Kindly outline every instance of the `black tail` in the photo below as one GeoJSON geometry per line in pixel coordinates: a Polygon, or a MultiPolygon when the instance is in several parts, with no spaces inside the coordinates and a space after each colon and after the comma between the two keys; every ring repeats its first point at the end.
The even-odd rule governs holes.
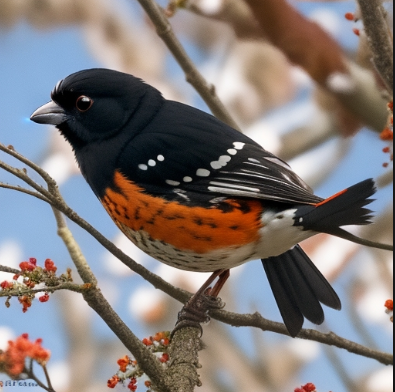
{"type": "Polygon", "coordinates": [[[339,297],[325,278],[320,272],[301,248],[298,244],[292,249],[281,255],[262,260],[269,282],[284,322],[291,336],[294,337],[300,332],[305,318],[316,324],[321,324],[324,320],[324,314],[321,303],[334,309],[341,310],[341,303],[339,297]]]}
{"type": "Polygon", "coordinates": [[[300,226],[305,230],[327,233],[365,246],[392,251],[393,251],[393,246],[374,242],[357,237],[341,228],[342,226],[353,225],[366,225],[371,223],[372,211],[364,207],[374,200],[369,198],[376,192],[375,184],[372,179],[368,179],[353,186],[315,205],[305,205],[298,207],[294,217],[295,221],[294,226],[300,226]]]}
{"type": "Polygon", "coordinates": [[[309,230],[331,234],[336,234],[340,226],[353,225],[365,225],[371,223],[372,211],[364,207],[374,200],[368,198],[376,192],[376,190],[373,179],[368,179],[349,188],[315,205],[308,205],[299,207],[295,215],[295,226],[302,226],[305,230],[309,230]]]}

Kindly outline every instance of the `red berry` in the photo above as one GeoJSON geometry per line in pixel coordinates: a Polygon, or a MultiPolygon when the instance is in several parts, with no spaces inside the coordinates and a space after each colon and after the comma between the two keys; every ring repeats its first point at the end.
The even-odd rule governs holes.
{"type": "Polygon", "coordinates": [[[57,268],[54,263],[51,259],[46,259],[45,262],[45,269],[47,272],[51,272],[55,273],[57,270],[57,268]]]}
{"type": "Polygon", "coordinates": [[[314,384],[310,383],[309,383],[304,386],[303,387],[304,391],[307,392],[315,392],[316,390],[316,388],[314,384]]]}
{"type": "Polygon", "coordinates": [[[22,271],[33,271],[36,267],[37,266],[33,263],[25,261],[24,261],[20,263],[19,266],[22,271]]]}
{"type": "Polygon", "coordinates": [[[0,282],[0,286],[3,290],[10,289],[13,287],[13,283],[12,282],[4,281],[1,284],[0,282]]]}
{"type": "Polygon", "coordinates": [[[360,36],[361,32],[360,33],[360,29],[356,28],[354,28],[353,31],[355,35],[360,36]]]}
{"type": "Polygon", "coordinates": [[[388,310],[393,311],[393,300],[390,299],[385,302],[385,306],[388,310]]]}
{"type": "Polygon", "coordinates": [[[350,12],[349,12],[345,14],[345,18],[350,21],[354,21],[355,20],[355,16],[354,13],[350,12]]]}
{"type": "Polygon", "coordinates": [[[144,338],[142,341],[144,345],[149,346],[153,345],[152,341],[150,339],[144,338]]]}
{"type": "Polygon", "coordinates": [[[43,303],[48,301],[50,297],[48,293],[45,293],[43,296],[39,297],[39,301],[43,303]]]}

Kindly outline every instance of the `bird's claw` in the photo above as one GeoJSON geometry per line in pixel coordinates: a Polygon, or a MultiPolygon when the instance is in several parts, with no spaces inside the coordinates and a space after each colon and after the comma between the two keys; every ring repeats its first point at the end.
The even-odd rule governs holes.
{"type": "Polygon", "coordinates": [[[210,311],[219,310],[223,308],[225,304],[220,298],[205,294],[193,297],[187,302],[179,313],[177,322],[171,334],[172,338],[174,336],[175,332],[186,327],[190,327],[199,329],[202,336],[203,332],[201,324],[203,323],[207,323],[211,320],[209,315],[210,311]]]}

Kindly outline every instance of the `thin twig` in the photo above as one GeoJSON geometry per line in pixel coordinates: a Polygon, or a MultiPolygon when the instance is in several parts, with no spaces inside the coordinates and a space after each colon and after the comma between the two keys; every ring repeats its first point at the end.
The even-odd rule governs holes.
{"type": "Polygon", "coordinates": [[[30,190],[19,186],[15,186],[7,184],[0,182],[0,188],[8,189],[10,190],[14,190],[18,192],[24,193],[46,202],[50,204],[51,204],[51,201],[46,198],[39,193],[30,190]]]}
{"type": "Polygon", "coordinates": [[[389,34],[387,23],[384,16],[384,8],[379,0],[358,0],[364,24],[366,34],[368,38],[369,45],[373,55],[373,62],[376,68],[383,80],[392,97],[393,95],[393,43],[389,34]]]}
{"type": "MultiPolygon", "coordinates": [[[[367,347],[341,337],[332,332],[328,333],[322,333],[316,330],[308,329],[302,329],[297,337],[301,339],[309,340],[340,348],[361,356],[377,360],[379,362],[386,365],[393,365],[393,355],[383,352],[377,350],[373,350],[367,347]]],[[[218,320],[233,326],[242,327],[240,326],[258,328],[264,331],[269,331],[289,336],[289,334],[284,324],[268,320],[262,317],[259,313],[249,314],[238,314],[221,310],[213,313],[212,317],[218,320]]]]}
{"type": "MultiPolygon", "coordinates": [[[[65,221],[61,212],[54,207],[52,208],[57,224],[58,234],[63,241],[74,263],[80,276],[85,283],[89,283],[97,286],[97,280],[89,266],[78,244],[75,240],[65,221]]],[[[58,192],[57,189],[56,187],[56,192],[58,192]]]]}
{"type": "Polygon", "coordinates": [[[186,79],[197,91],[201,96],[215,116],[234,128],[239,130],[238,125],[219,99],[216,94],[214,86],[207,83],[194,64],[175,35],[169,22],[165,15],[164,11],[159,7],[155,1],[151,0],[138,0],[155,26],[158,34],[162,39],[178,63],[185,73],[186,79]]]}
{"type": "Polygon", "coordinates": [[[22,162],[35,171],[42,177],[49,187],[49,191],[51,191],[55,188],[57,188],[57,185],[55,180],[43,169],[38,165],[33,162],[21,154],[16,151],[12,148],[6,146],[1,143],[0,144],[0,150],[22,162]]]}
{"type": "MultiPolygon", "coordinates": [[[[41,287],[36,289],[19,287],[15,289],[0,290],[0,297],[19,297],[23,295],[27,295],[39,293],[44,292],[54,293],[56,291],[63,290],[67,290],[79,293],[83,293],[92,288],[93,286],[75,284],[70,282],[66,282],[53,286],[47,286],[41,287]]],[[[21,274],[20,270],[18,273],[21,274]]]]}
{"type": "MultiPolygon", "coordinates": [[[[27,377],[37,383],[37,385],[48,392],[56,392],[53,388],[53,387],[49,385],[47,386],[38,379],[33,370],[33,359],[31,359],[29,366],[29,368],[25,368],[25,371],[22,373],[25,373],[27,377]]],[[[47,380],[48,382],[48,377],[47,380]]]]}
{"type": "Polygon", "coordinates": [[[0,265],[0,272],[3,272],[12,274],[16,275],[14,274],[19,274],[20,272],[19,270],[6,266],[0,265]]]}
{"type": "MultiPolygon", "coordinates": [[[[39,193],[49,200],[51,200],[52,196],[50,192],[44,188],[29,177],[27,173],[22,169],[22,170],[11,166],[2,161],[0,161],[0,169],[2,169],[6,171],[20,179],[29,185],[39,193]]],[[[1,143],[0,146],[0,150],[1,150],[3,146],[1,143]]]]}
{"type": "Polygon", "coordinates": [[[43,370],[47,381],[48,388],[51,390],[53,390],[53,388],[46,365],[42,365],[43,370]]]}

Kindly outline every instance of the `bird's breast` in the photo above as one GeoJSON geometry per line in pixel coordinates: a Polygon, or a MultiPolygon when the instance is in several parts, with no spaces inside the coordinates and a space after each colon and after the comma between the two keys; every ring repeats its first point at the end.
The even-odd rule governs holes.
{"type": "Polygon", "coordinates": [[[137,245],[144,250],[148,242],[153,243],[159,248],[158,252],[168,252],[170,248],[179,253],[188,252],[201,256],[214,252],[218,254],[223,253],[229,256],[228,252],[247,245],[255,244],[259,239],[259,232],[262,227],[261,217],[263,209],[262,203],[258,200],[245,200],[239,201],[232,199],[226,200],[227,208],[220,208],[214,205],[208,208],[185,205],[145,193],[143,188],[126,178],[121,173],[116,172],[112,187],[107,188],[104,196],[101,200],[106,210],[123,232],[137,245]]]}

